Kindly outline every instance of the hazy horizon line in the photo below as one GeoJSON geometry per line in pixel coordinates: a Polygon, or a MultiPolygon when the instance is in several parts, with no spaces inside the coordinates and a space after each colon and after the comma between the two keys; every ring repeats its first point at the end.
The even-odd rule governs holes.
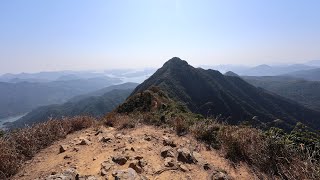
{"type": "MultiPolygon", "coordinates": [[[[17,74],[24,74],[22,73],[29,74],[43,73],[58,72],[84,72],[101,73],[106,71],[119,70],[126,70],[130,71],[135,70],[139,70],[139,71],[151,69],[157,69],[161,67],[166,61],[161,65],[159,66],[133,67],[124,67],[104,68],[100,68],[86,69],[82,68],[68,69],[57,69],[37,70],[24,71],[10,72],[0,72],[0,76],[2,76],[8,74],[16,75],[17,74]]],[[[242,67],[245,68],[253,68],[261,65],[278,66],[302,65],[313,66],[317,67],[319,66],[312,65],[308,65],[308,63],[313,63],[311,62],[319,61],[319,65],[320,63],[320,58],[318,61],[317,59],[304,61],[305,62],[299,62],[279,63],[268,63],[244,64],[236,63],[216,64],[200,64],[196,65],[190,64],[187,59],[181,59],[184,60],[188,62],[188,64],[189,64],[195,67],[206,68],[224,66],[242,67]]]]}

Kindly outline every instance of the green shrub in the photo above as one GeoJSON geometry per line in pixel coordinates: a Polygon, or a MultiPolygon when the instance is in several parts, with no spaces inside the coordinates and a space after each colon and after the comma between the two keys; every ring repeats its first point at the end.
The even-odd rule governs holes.
{"type": "Polygon", "coordinates": [[[0,129],[0,138],[4,136],[5,132],[4,131],[0,129]]]}

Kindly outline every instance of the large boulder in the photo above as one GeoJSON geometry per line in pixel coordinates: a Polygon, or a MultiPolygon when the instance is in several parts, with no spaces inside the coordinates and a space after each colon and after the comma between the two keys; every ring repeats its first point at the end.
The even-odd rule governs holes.
{"type": "Polygon", "coordinates": [[[223,170],[212,167],[211,166],[212,170],[207,179],[210,180],[232,180],[233,178],[231,177],[223,170]]]}
{"type": "Polygon", "coordinates": [[[161,150],[161,155],[163,158],[170,157],[175,157],[175,155],[172,147],[168,146],[164,146],[161,150]]]}
{"type": "Polygon", "coordinates": [[[190,150],[186,148],[180,148],[182,149],[178,149],[178,161],[180,161],[184,163],[188,163],[190,164],[195,162],[195,161],[190,150]]]}
{"type": "Polygon", "coordinates": [[[59,148],[59,153],[63,153],[63,152],[67,151],[68,147],[67,145],[60,145],[59,148]]]}
{"type": "Polygon", "coordinates": [[[170,137],[163,136],[163,145],[167,146],[176,147],[177,146],[172,139],[168,138],[170,137]]]}
{"type": "Polygon", "coordinates": [[[176,164],[175,160],[171,157],[167,157],[166,159],[165,157],[164,164],[166,167],[172,167],[176,165],[176,164]]]}
{"type": "Polygon", "coordinates": [[[197,152],[193,151],[192,154],[194,163],[197,163],[201,165],[204,165],[206,162],[203,158],[201,154],[197,152]]]}
{"type": "Polygon", "coordinates": [[[128,159],[127,157],[121,155],[117,155],[112,157],[112,161],[120,165],[122,165],[126,164],[126,163],[128,159]]]}
{"type": "Polygon", "coordinates": [[[99,139],[100,142],[106,142],[104,143],[109,142],[111,141],[115,138],[113,134],[109,133],[108,134],[100,136],[99,139]]]}
{"type": "Polygon", "coordinates": [[[90,145],[91,143],[91,141],[87,138],[82,138],[84,137],[80,138],[79,137],[79,142],[75,145],[90,145]]]}
{"type": "Polygon", "coordinates": [[[62,173],[48,176],[48,177],[44,179],[46,180],[72,180],[79,179],[79,175],[75,169],[69,169],[67,170],[62,173]]]}
{"type": "Polygon", "coordinates": [[[113,165],[113,164],[108,161],[103,161],[105,162],[101,163],[101,168],[100,172],[102,176],[103,176],[107,175],[109,170],[110,170],[113,165]]]}
{"type": "Polygon", "coordinates": [[[118,170],[113,172],[112,175],[115,179],[116,180],[142,180],[142,179],[137,173],[134,169],[130,168],[129,168],[125,170],[118,170]]]}
{"type": "Polygon", "coordinates": [[[81,176],[80,175],[79,180],[98,180],[98,178],[94,176],[90,175],[86,175],[88,176],[81,176]]]}
{"type": "Polygon", "coordinates": [[[139,173],[139,174],[143,172],[143,168],[140,163],[139,160],[134,160],[130,162],[129,167],[133,169],[138,173],[139,173]]]}
{"type": "Polygon", "coordinates": [[[210,174],[208,180],[232,180],[232,178],[225,173],[220,171],[219,172],[215,172],[210,174]]]}

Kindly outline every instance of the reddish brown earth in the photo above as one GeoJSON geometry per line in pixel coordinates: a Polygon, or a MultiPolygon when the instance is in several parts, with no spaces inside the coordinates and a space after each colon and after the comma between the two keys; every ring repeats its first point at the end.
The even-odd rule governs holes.
{"type": "Polygon", "coordinates": [[[101,126],[95,129],[91,128],[68,135],[65,139],[56,142],[36,155],[32,160],[26,162],[18,174],[11,179],[59,179],[60,173],[72,168],[79,175],[81,179],[115,179],[115,176],[121,179],[152,179],[162,179],[166,180],[177,179],[218,179],[221,177],[227,179],[242,179],[246,180],[253,179],[258,179],[248,166],[244,164],[233,166],[229,161],[224,158],[215,150],[208,150],[204,144],[198,142],[191,137],[187,136],[179,137],[171,129],[158,129],[152,126],[144,126],[132,129],[118,130],[101,126]],[[161,150],[165,147],[164,140],[177,146],[175,147],[168,146],[167,148],[172,150],[174,157],[166,159],[167,161],[171,160],[170,165],[165,166],[165,159],[161,154],[161,150]],[[184,148],[190,151],[194,162],[189,163],[182,161],[178,161],[178,149],[184,148]],[[129,176],[116,174],[117,170],[123,170],[128,171],[129,166],[134,168],[134,175],[129,176]],[[121,165],[113,161],[112,157],[119,157],[120,161],[127,161],[121,165]],[[61,145],[65,146],[65,152],[59,152],[61,145]],[[80,145],[81,139],[83,139],[86,145],[80,145]]]}

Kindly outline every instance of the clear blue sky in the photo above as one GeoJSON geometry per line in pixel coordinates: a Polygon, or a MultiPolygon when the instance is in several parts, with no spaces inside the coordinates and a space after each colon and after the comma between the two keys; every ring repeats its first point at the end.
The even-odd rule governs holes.
{"type": "Polygon", "coordinates": [[[178,56],[189,61],[192,65],[209,64],[248,64],[302,62],[315,59],[320,59],[320,0],[208,0],[88,0],[1,0],[0,5],[0,73],[11,72],[72,69],[96,69],[142,67],[159,67],[168,59],[174,56],[178,56]]]}

